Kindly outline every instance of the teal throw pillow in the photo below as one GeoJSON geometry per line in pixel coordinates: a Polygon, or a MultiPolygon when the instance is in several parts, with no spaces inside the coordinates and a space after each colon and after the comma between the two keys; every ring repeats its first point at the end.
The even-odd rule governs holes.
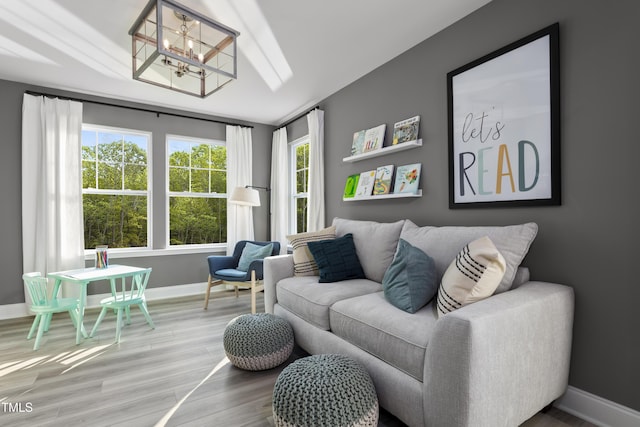
{"type": "Polygon", "coordinates": [[[307,245],[318,267],[320,277],[319,282],[324,283],[341,281],[351,279],[365,278],[363,270],[356,252],[355,246],[353,240],[353,235],[349,233],[343,236],[334,239],[318,241],[310,241],[307,245]]]}
{"type": "Polygon", "coordinates": [[[438,283],[435,262],[431,257],[421,250],[411,245],[403,239],[399,239],[398,248],[394,259],[384,275],[382,285],[386,299],[395,306],[409,313],[414,313],[428,303],[436,294],[438,290],[438,283]]]}
{"type": "Polygon", "coordinates": [[[247,242],[242,252],[238,265],[236,269],[242,271],[247,271],[251,263],[256,260],[260,260],[266,258],[264,257],[270,256],[273,250],[273,245],[272,243],[262,246],[247,242]]]}

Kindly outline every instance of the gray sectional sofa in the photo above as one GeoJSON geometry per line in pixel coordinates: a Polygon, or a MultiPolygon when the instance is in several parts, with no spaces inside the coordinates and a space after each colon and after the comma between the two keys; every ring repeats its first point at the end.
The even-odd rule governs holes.
{"type": "Polygon", "coordinates": [[[264,265],[265,311],[286,318],[293,328],[296,343],[310,354],[335,353],[349,355],[364,365],[373,379],[381,406],[410,426],[469,426],[478,427],[517,426],[562,395],[567,387],[573,323],[574,297],[572,288],[563,285],[530,280],[529,271],[520,265],[537,233],[537,226],[533,223],[500,227],[420,227],[408,220],[389,223],[349,220],[337,218],[333,221],[336,237],[352,233],[356,251],[366,278],[319,284],[319,276],[295,276],[292,254],[266,258],[264,265]],[[383,275],[392,262],[400,238],[432,256],[439,279],[461,249],[471,241],[483,236],[489,236],[506,261],[505,274],[494,295],[439,317],[435,309],[436,298],[414,313],[403,311],[388,302],[382,288],[383,275]]]}

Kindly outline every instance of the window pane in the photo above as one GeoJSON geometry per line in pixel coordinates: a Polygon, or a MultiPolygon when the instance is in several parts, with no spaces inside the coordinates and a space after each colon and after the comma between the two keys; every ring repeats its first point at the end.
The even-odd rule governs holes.
{"type": "Polygon", "coordinates": [[[143,190],[143,191],[147,189],[147,168],[146,164],[144,165],[125,165],[124,172],[124,189],[131,190],[143,190]]]}
{"type": "Polygon", "coordinates": [[[212,145],[210,152],[210,164],[212,169],[226,170],[226,146],[218,145],[212,145]]]}
{"type": "Polygon", "coordinates": [[[190,163],[190,146],[187,142],[173,141],[169,141],[169,166],[180,166],[189,167],[190,163]]]}
{"type": "Polygon", "coordinates": [[[175,192],[189,192],[189,170],[182,168],[175,168],[171,167],[169,171],[170,177],[169,176],[170,191],[175,192]]]}
{"type": "Polygon", "coordinates": [[[110,134],[99,134],[100,141],[98,147],[98,160],[103,162],[120,163],[123,161],[123,153],[121,136],[110,134]]]}
{"type": "Polygon", "coordinates": [[[209,144],[200,144],[198,145],[193,145],[192,151],[191,165],[192,168],[209,168],[209,144]]]}
{"type": "Polygon", "coordinates": [[[213,170],[211,173],[211,192],[218,193],[222,193],[222,194],[226,193],[226,171],[213,170]]]}
{"type": "Polygon", "coordinates": [[[82,176],[83,188],[96,188],[96,164],[94,161],[90,161],[82,160],[82,176]]]}
{"type": "Polygon", "coordinates": [[[307,181],[306,169],[304,170],[299,170],[296,174],[296,193],[305,193],[306,191],[306,179],[307,181]]]}
{"type": "Polygon", "coordinates": [[[96,139],[97,137],[95,131],[91,131],[83,130],[82,133],[82,159],[87,160],[95,160],[95,151],[97,143],[96,139]]]}
{"type": "Polygon", "coordinates": [[[296,213],[297,229],[297,233],[306,232],[307,230],[307,198],[296,198],[296,213]]]}
{"type": "Polygon", "coordinates": [[[98,189],[103,189],[122,190],[122,164],[112,164],[108,163],[98,162],[98,189]]]}
{"type": "Polygon", "coordinates": [[[111,248],[142,247],[147,247],[147,196],[139,196],[105,195],[83,194],[85,245],[87,249],[106,244],[111,248]]]}
{"type": "Polygon", "coordinates": [[[170,197],[170,245],[219,243],[226,242],[227,234],[226,229],[227,223],[226,214],[227,202],[226,198],[170,197]]]}
{"type": "Polygon", "coordinates": [[[143,165],[147,164],[147,152],[146,148],[142,148],[139,144],[136,144],[130,141],[126,141],[123,145],[123,158],[125,163],[143,165]]]}
{"type": "Polygon", "coordinates": [[[209,193],[209,170],[192,169],[191,174],[191,192],[198,193],[209,193]]]}

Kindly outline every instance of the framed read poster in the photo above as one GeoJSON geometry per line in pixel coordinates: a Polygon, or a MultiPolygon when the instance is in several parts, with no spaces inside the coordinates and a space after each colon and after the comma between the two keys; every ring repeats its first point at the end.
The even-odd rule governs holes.
{"type": "Polygon", "coordinates": [[[559,156],[560,152],[558,23],[533,34],[447,74],[449,143],[449,178],[450,208],[508,206],[559,205],[560,201],[559,156]]]}

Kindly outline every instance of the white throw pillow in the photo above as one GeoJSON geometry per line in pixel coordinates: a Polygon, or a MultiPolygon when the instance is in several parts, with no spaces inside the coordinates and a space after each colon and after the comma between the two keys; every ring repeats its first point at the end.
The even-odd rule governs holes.
{"type": "Polygon", "coordinates": [[[504,258],[490,239],[486,236],[473,241],[465,246],[451,263],[444,274],[438,291],[437,304],[437,309],[439,317],[464,306],[486,298],[493,294],[504,276],[506,266],[504,258]]]}

